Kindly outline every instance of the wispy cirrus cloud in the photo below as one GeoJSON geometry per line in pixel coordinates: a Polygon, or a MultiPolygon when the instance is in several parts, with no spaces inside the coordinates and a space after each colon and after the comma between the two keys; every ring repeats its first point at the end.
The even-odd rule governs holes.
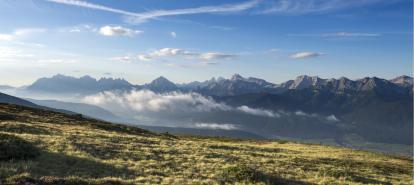
{"type": "Polygon", "coordinates": [[[38,64],[42,65],[59,64],[70,64],[77,63],[77,61],[73,59],[59,59],[53,58],[55,59],[40,59],[36,61],[38,64]]]}
{"type": "Polygon", "coordinates": [[[314,58],[319,57],[326,54],[322,53],[316,52],[310,52],[306,51],[308,52],[299,52],[292,55],[290,57],[294,59],[303,59],[314,58]]]}
{"type": "Polygon", "coordinates": [[[332,33],[325,33],[307,34],[288,34],[288,36],[297,37],[318,37],[333,38],[331,37],[338,38],[352,38],[371,37],[379,37],[383,35],[379,33],[375,33],[357,32],[334,32],[332,33]]]}
{"type": "Polygon", "coordinates": [[[95,26],[87,24],[81,24],[79,25],[72,26],[70,27],[66,27],[58,28],[57,31],[60,32],[76,33],[89,32],[96,32],[99,30],[95,26]]]}
{"type": "Polygon", "coordinates": [[[295,15],[299,15],[315,13],[327,13],[346,9],[369,6],[370,5],[382,3],[392,3],[400,1],[398,0],[322,0],[249,0],[244,2],[238,3],[216,5],[187,8],[177,9],[162,9],[137,12],[128,11],[116,8],[79,0],[44,0],[46,1],[66,5],[79,7],[103,11],[119,14],[125,16],[125,21],[134,24],[141,23],[162,17],[182,15],[201,14],[224,13],[232,13],[255,9],[254,11],[259,14],[272,14],[295,15]]]}
{"type": "Polygon", "coordinates": [[[286,14],[295,15],[315,13],[326,13],[350,8],[361,7],[378,3],[383,3],[388,1],[380,0],[360,0],[356,1],[352,0],[278,0],[274,1],[265,1],[265,8],[260,11],[260,13],[267,14],[286,14]]]}
{"type": "Polygon", "coordinates": [[[156,19],[160,17],[180,15],[194,14],[211,13],[225,13],[238,12],[246,10],[254,7],[262,0],[252,0],[241,3],[233,4],[227,4],[216,6],[205,6],[201,7],[180,9],[164,10],[156,10],[137,13],[138,12],[132,12],[110,7],[92,3],[84,1],[74,0],[45,0],[47,1],[61,4],[74,6],[92,9],[110,12],[119,14],[127,16],[128,22],[133,23],[141,23],[152,19],[156,19]]]}
{"type": "Polygon", "coordinates": [[[134,59],[135,58],[129,55],[125,55],[127,56],[114,57],[110,58],[110,60],[115,61],[121,62],[124,63],[129,63],[133,62],[134,59]]]}

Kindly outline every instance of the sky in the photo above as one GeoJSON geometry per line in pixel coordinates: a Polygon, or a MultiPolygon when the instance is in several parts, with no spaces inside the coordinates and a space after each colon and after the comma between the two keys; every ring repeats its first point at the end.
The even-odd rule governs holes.
{"type": "Polygon", "coordinates": [[[227,78],[236,73],[246,76],[258,77],[274,83],[280,83],[303,74],[325,78],[338,78],[343,76],[353,79],[374,76],[389,79],[402,75],[412,75],[413,67],[413,0],[234,0],[230,1],[216,0],[203,1],[189,0],[55,0],[0,0],[0,84],[18,86],[27,85],[41,77],[49,77],[59,73],[76,77],[88,75],[98,78],[105,77],[124,78],[135,84],[147,83],[159,76],[163,76],[178,83],[201,81],[220,76],[227,78]]]}

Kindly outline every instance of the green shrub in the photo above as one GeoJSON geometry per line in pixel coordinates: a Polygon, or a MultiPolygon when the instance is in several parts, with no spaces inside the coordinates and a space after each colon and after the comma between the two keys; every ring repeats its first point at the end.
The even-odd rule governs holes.
{"type": "Polygon", "coordinates": [[[233,166],[222,169],[222,170],[218,175],[218,181],[222,183],[226,183],[245,182],[259,182],[264,180],[264,175],[260,172],[248,166],[244,165],[235,165],[237,166],[233,166]]]}
{"type": "Polygon", "coordinates": [[[1,134],[0,132],[0,161],[9,160],[25,160],[37,157],[40,154],[39,149],[34,146],[31,143],[24,140],[18,137],[12,135],[6,134],[1,134]]]}

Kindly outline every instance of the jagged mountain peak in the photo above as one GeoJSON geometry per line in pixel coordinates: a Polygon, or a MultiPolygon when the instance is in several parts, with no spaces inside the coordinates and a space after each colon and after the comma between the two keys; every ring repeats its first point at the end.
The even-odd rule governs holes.
{"type": "Polygon", "coordinates": [[[413,86],[414,79],[412,79],[414,78],[409,76],[403,75],[390,80],[393,83],[398,85],[407,86],[413,86]]]}
{"type": "Polygon", "coordinates": [[[319,86],[325,84],[327,80],[319,78],[318,76],[311,76],[305,75],[301,75],[297,77],[296,77],[294,81],[289,85],[289,89],[300,89],[307,88],[311,86],[319,86]]]}
{"type": "Polygon", "coordinates": [[[159,77],[155,79],[150,83],[144,86],[147,88],[153,91],[158,92],[166,92],[178,90],[178,89],[177,85],[166,78],[162,76],[159,77]]]}
{"type": "Polygon", "coordinates": [[[235,73],[237,74],[234,74],[231,78],[232,81],[241,80],[245,80],[245,78],[244,78],[239,74],[235,73]]]}
{"type": "Polygon", "coordinates": [[[176,85],[175,84],[166,78],[162,76],[161,76],[157,78],[150,82],[152,83],[149,84],[172,84],[176,85]]]}
{"type": "Polygon", "coordinates": [[[53,76],[48,78],[41,78],[37,80],[32,84],[25,89],[31,90],[48,92],[71,93],[79,93],[83,94],[94,93],[107,90],[128,89],[132,88],[133,85],[126,81],[127,80],[120,79],[106,78],[102,78],[98,80],[88,75],[83,76],[78,78],[61,74],[57,74],[53,76]]]}

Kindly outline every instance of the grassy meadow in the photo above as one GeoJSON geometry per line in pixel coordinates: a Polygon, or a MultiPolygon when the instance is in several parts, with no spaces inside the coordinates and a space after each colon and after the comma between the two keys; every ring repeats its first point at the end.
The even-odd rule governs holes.
{"type": "Polygon", "coordinates": [[[413,162],[412,158],[349,149],[329,146],[282,141],[239,140],[222,138],[204,137],[176,136],[168,134],[157,134],[133,127],[121,125],[85,118],[80,115],[68,115],[44,110],[28,108],[15,105],[0,104],[0,184],[25,184],[29,185],[60,184],[65,185],[74,184],[105,184],[109,185],[152,184],[311,184],[413,184],[413,162]]]}

